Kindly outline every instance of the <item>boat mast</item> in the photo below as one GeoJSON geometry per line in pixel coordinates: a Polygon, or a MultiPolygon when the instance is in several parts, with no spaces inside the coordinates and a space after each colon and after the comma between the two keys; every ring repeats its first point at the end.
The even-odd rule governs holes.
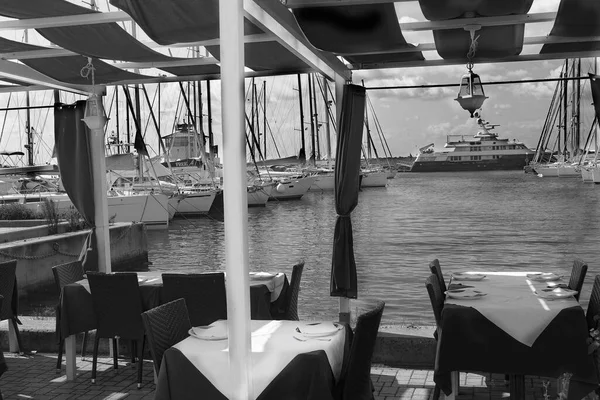
{"type": "Polygon", "coordinates": [[[300,125],[301,147],[301,152],[305,154],[306,154],[304,128],[304,121],[302,92],[301,75],[297,73],[298,87],[299,98],[300,114],[300,125]]]}
{"type": "Polygon", "coordinates": [[[315,82],[318,78],[312,73],[312,87],[314,106],[314,117],[313,115],[315,127],[316,146],[317,152],[315,160],[321,160],[320,145],[319,127],[318,112],[317,95],[315,87],[315,82]]]}
{"type": "MultiPolygon", "coordinates": [[[[580,136],[581,132],[580,131],[580,113],[581,109],[580,106],[580,100],[581,90],[580,81],[578,78],[576,81],[576,102],[575,106],[576,116],[574,116],[575,120],[574,122],[576,131],[575,136],[574,151],[579,153],[580,142],[581,140],[580,136]]],[[[581,73],[581,61],[580,57],[577,61],[577,77],[580,77],[581,73]]]]}
{"type": "Polygon", "coordinates": [[[266,107],[267,103],[266,96],[266,79],[263,83],[262,92],[263,90],[263,137],[264,135],[263,154],[266,160],[267,157],[267,152],[266,154],[267,148],[267,120],[266,107]]]}
{"type": "Polygon", "coordinates": [[[563,160],[567,161],[566,160],[567,150],[567,142],[568,136],[567,132],[568,96],[568,73],[569,67],[568,59],[565,60],[565,73],[564,77],[565,77],[563,85],[564,89],[563,90],[563,150],[562,152],[563,156],[563,160]]]}
{"type": "Polygon", "coordinates": [[[214,141],[212,127],[212,114],[211,99],[210,80],[206,81],[207,90],[207,94],[208,122],[207,120],[208,125],[209,145],[209,151],[211,159],[212,160],[215,154],[213,153],[214,149],[214,141]]]}
{"type": "Polygon", "coordinates": [[[328,88],[329,90],[327,79],[325,76],[322,76],[323,82],[323,89],[324,87],[323,93],[326,111],[326,116],[325,120],[326,126],[326,141],[327,161],[329,167],[331,158],[331,147],[330,128],[330,124],[328,116],[329,116],[329,108],[330,106],[328,98],[328,88]]]}
{"type": "MultiPolygon", "coordinates": [[[[34,163],[33,133],[31,127],[30,102],[30,95],[29,91],[26,91],[26,123],[27,143],[26,147],[28,151],[28,165],[33,167],[34,163]]],[[[27,28],[24,32],[24,42],[28,44],[28,31],[27,28]]]]}
{"type": "MultiPolygon", "coordinates": [[[[255,80],[253,76],[251,83],[251,89],[250,87],[251,95],[251,113],[250,124],[253,135],[256,133],[255,126],[255,86],[254,82],[255,80]]],[[[256,138],[255,138],[252,143],[252,151],[255,152],[256,150],[256,138]]]]}
{"type": "Polygon", "coordinates": [[[308,75],[309,99],[310,124],[311,126],[311,146],[312,144],[310,160],[311,158],[316,167],[316,158],[315,129],[314,122],[313,115],[314,117],[313,110],[313,104],[312,99],[313,95],[312,90],[312,77],[310,73],[308,75]]]}

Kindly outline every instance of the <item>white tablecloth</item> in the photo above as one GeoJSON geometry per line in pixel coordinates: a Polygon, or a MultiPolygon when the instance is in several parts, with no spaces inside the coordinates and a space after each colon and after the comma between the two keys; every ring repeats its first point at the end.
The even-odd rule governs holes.
{"type": "MultiPolygon", "coordinates": [[[[285,274],[283,273],[271,274],[274,275],[267,279],[260,273],[250,272],[249,276],[250,280],[250,286],[257,285],[265,285],[271,293],[271,302],[276,301],[280,295],[285,281],[285,274]]],[[[157,285],[162,284],[162,279],[161,272],[143,272],[138,274],[138,280],[140,285],[148,284],[157,285]]],[[[76,282],[81,285],[90,293],[91,293],[88,280],[84,279],[76,282]]]]}
{"type": "Polygon", "coordinates": [[[446,303],[472,307],[500,328],[517,340],[528,346],[532,346],[538,337],[562,309],[578,305],[577,301],[572,297],[558,300],[545,300],[535,295],[535,291],[547,288],[548,282],[538,282],[530,280],[526,276],[529,272],[501,272],[473,271],[487,276],[483,281],[460,281],[460,283],[472,286],[488,295],[472,300],[462,300],[446,298],[446,303]]]}
{"type": "MultiPolygon", "coordinates": [[[[345,330],[341,329],[331,336],[327,336],[328,341],[311,339],[306,341],[301,341],[294,339],[297,326],[301,330],[308,323],[300,321],[271,321],[251,320],[252,333],[251,344],[252,381],[254,398],[258,397],[274,378],[299,354],[319,350],[325,350],[336,380],[340,378],[345,342],[345,330]]],[[[229,368],[228,340],[203,340],[193,337],[189,337],[172,347],[181,351],[190,362],[227,398],[231,398],[231,384],[229,368]]],[[[215,324],[227,324],[226,320],[215,321],[215,324]]]]}

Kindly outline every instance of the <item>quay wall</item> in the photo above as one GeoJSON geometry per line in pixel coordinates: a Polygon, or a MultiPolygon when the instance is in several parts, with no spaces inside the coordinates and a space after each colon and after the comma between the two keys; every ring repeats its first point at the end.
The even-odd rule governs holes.
{"type": "MultiPolygon", "coordinates": [[[[84,242],[90,231],[85,230],[52,235],[40,236],[34,236],[40,233],[39,229],[47,227],[43,226],[38,228],[20,229],[4,235],[14,234],[17,239],[9,242],[0,243],[0,262],[17,259],[17,269],[16,273],[19,297],[26,297],[30,295],[37,297],[56,292],[52,270],[53,266],[73,261],[79,258],[84,242]],[[22,237],[27,234],[35,235],[26,238],[22,237]]],[[[148,261],[148,255],[146,229],[145,225],[140,223],[116,223],[110,226],[110,236],[112,271],[137,270],[147,269],[148,261]]],[[[1,242],[6,238],[0,236],[1,242]]]]}

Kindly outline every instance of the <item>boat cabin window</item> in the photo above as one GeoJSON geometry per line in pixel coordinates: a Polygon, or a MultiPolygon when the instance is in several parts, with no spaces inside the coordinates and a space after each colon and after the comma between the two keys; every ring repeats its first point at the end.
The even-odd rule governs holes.
{"type": "Polygon", "coordinates": [[[450,161],[459,161],[461,160],[461,156],[450,156],[450,161]]]}
{"type": "Polygon", "coordinates": [[[470,156],[470,160],[474,161],[481,160],[481,156],[470,156]]]}

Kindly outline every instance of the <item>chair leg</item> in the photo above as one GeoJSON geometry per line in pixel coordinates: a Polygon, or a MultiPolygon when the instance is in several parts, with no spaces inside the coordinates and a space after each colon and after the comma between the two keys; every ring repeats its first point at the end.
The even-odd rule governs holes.
{"type": "Polygon", "coordinates": [[[96,331],[96,337],[95,337],[93,354],[92,371],[92,380],[91,378],[92,383],[95,383],[96,379],[97,362],[98,352],[99,342],[100,338],[96,331]]]}
{"type": "Polygon", "coordinates": [[[62,358],[64,347],[64,339],[60,339],[60,341],[58,347],[58,351],[57,364],[56,366],[57,372],[60,372],[62,368],[62,358]]]}
{"type": "Polygon", "coordinates": [[[112,338],[113,350],[113,361],[115,371],[117,368],[118,370],[118,343],[116,338],[112,338]]]}
{"type": "Polygon", "coordinates": [[[138,354],[138,386],[137,384],[138,389],[140,389],[142,385],[142,381],[143,363],[143,356],[145,344],[146,336],[145,338],[145,334],[142,339],[142,344],[138,354]]]}
{"type": "Polygon", "coordinates": [[[135,365],[137,348],[137,343],[135,340],[131,340],[130,346],[131,356],[131,362],[134,367],[135,365]]]}
{"type": "Polygon", "coordinates": [[[88,337],[88,333],[86,330],[83,335],[81,357],[83,361],[85,359],[86,351],[88,337]]]}
{"type": "Polygon", "coordinates": [[[12,322],[17,340],[17,342],[19,349],[19,353],[24,353],[24,347],[23,347],[21,338],[16,319],[11,319],[12,322]]]}

